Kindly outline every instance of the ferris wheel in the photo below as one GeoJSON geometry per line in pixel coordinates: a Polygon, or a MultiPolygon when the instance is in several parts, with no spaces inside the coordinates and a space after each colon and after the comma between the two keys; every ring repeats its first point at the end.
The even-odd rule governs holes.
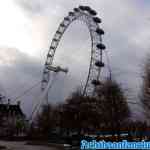
{"type": "Polygon", "coordinates": [[[67,17],[66,16],[60,24],[53,38],[48,52],[46,57],[46,61],[44,66],[43,75],[41,83],[41,88],[43,92],[47,87],[48,90],[49,83],[51,79],[52,73],[56,72],[54,73],[62,72],[66,73],[70,70],[65,68],[61,66],[55,66],[55,64],[53,64],[56,50],[65,32],[70,25],[72,23],[77,20],[82,21],[87,27],[90,34],[91,44],[90,60],[89,65],[88,73],[86,81],[82,92],[84,96],[88,96],[93,95],[94,92],[97,87],[101,84],[100,79],[101,71],[104,66],[105,68],[105,65],[103,61],[103,51],[104,51],[106,47],[105,46],[102,42],[102,35],[104,35],[104,32],[102,28],[100,28],[101,19],[97,17],[97,12],[89,7],[90,6],[79,6],[78,8],[74,8],[73,11],[69,12],[67,17]]]}

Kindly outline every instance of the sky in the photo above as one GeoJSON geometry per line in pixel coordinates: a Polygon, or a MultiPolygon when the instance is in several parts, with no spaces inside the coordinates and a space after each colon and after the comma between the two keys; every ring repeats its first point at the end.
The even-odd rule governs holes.
{"type": "MultiPolygon", "coordinates": [[[[99,16],[102,20],[102,24],[100,25],[106,33],[103,38],[103,41],[107,48],[108,53],[112,70],[112,72],[124,89],[127,89],[128,93],[132,101],[137,101],[138,94],[141,84],[142,67],[145,58],[149,52],[150,28],[149,30],[150,22],[150,2],[147,0],[115,0],[115,2],[112,0],[63,0],[6,0],[0,2],[0,80],[0,88],[3,93],[12,99],[12,101],[26,90],[38,82],[42,79],[42,71],[49,47],[54,34],[63,18],[68,15],[68,12],[80,5],[88,5],[97,11],[99,16]]],[[[69,74],[67,75],[62,74],[58,76],[54,85],[49,94],[51,101],[55,103],[63,100],[62,97],[68,91],[65,89],[73,89],[80,84],[84,82],[88,69],[90,54],[90,37],[86,26],[81,22],[74,22],[68,29],[60,43],[54,59],[55,64],[62,65],[69,68],[69,74]]],[[[31,92],[21,98],[23,110],[27,113],[30,112],[33,107],[37,102],[37,98],[40,93],[40,86],[36,86],[31,92]]],[[[141,117],[142,110],[137,106],[132,106],[133,110],[136,114],[136,117],[141,117]]]]}

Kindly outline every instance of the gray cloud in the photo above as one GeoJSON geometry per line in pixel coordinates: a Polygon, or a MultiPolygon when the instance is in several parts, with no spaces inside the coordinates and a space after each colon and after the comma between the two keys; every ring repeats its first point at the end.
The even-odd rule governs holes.
{"type": "MultiPolygon", "coordinates": [[[[0,48],[0,56],[1,61],[0,70],[1,70],[0,77],[0,82],[5,91],[5,93],[4,93],[7,97],[12,99],[12,101],[13,103],[16,97],[17,97],[26,90],[34,84],[41,79],[42,66],[39,60],[38,60],[33,57],[31,57],[26,54],[25,54],[14,48],[10,48],[2,47],[4,48],[0,48]],[[5,56],[6,54],[6,58],[1,56],[5,56]]],[[[21,100],[23,105],[23,108],[25,112],[29,112],[29,110],[31,110],[32,103],[35,101],[35,95],[39,95],[38,92],[39,94],[40,87],[37,87],[25,96],[19,97],[21,98],[17,100],[21,100]]]]}
{"type": "MultiPolygon", "coordinates": [[[[67,14],[71,10],[81,4],[88,5],[97,10],[99,16],[102,17],[103,22],[101,25],[104,30],[105,30],[106,34],[104,37],[104,42],[107,47],[113,72],[113,74],[119,74],[117,77],[119,81],[123,84],[124,88],[131,88],[134,93],[133,95],[137,95],[137,90],[138,92],[140,86],[139,81],[141,84],[140,76],[141,70],[140,65],[143,61],[144,57],[149,50],[149,42],[150,38],[149,25],[149,7],[143,0],[142,6],[140,0],[134,0],[132,1],[128,0],[124,1],[118,0],[114,1],[106,0],[97,1],[99,0],[89,0],[85,1],[81,0],[72,1],[68,0],[29,0],[31,1],[23,0],[15,0],[16,3],[22,8],[23,12],[28,14],[28,16],[31,20],[35,17],[39,16],[44,18],[43,20],[49,25],[46,36],[49,44],[58,26],[61,21],[67,14]]],[[[68,30],[65,35],[60,44],[56,53],[55,62],[56,64],[60,64],[66,67],[69,67],[71,73],[70,75],[70,79],[61,76],[60,80],[61,80],[62,85],[66,85],[73,84],[72,80],[77,77],[77,72],[81,72],[81,77],[79,81],[86,75],[87,70],[89,54],[90,42],[87,29],[83,27],[81,23],[74,23],[68,30]]],[[[16,78],[9,77],[11,80],[9,86],[13,85],[11,82],[16,80],[17,77],[21,75],[25,81],[32,81],[32,82],[41,78],[40,74],[43,66],[42,67],[43,60],[35,60],[35,58],[28,58],[23,54],[19,54],[16,52],[12,54],[15,58],[15,62],[12,62],[13,66],[5,66],[7,71],[14,72],[13,75],[16,78]]],[[[57,94],[53,92],[55,96],[52,95],[52,99],[57,99],[57,94]]],[[[57,85],[61,82],[58,80],[54,87],[57,88],[57,85]]],[[[64,90],[59,89],[60,94],[64,90]]],[[[48,43],[44,47],[49,47],[48,43]]],[[[3,76],[1,79],[5,78],[3,76]]]]}
{"type": "MultiPolygon", "coordinates": [[[[2,94],[6,95],[7,97],[12,99],[12,103],[14,103],[16,97],[20,96],[21,97],[17,100],[21,100],[23,109],[27,114],[29,116],[34,106],[40,101],[39,98],[41,94],[40,84],[29,92],[27,94],[23,95],[24,91],[28,90],[31,87],[38,82],[42,80],[42,75],[43,65],[39,59],[37,59],[26,54],[21,52],[15,48],[10,48],[2,47],[4,48],[0,48],[0,68],[1,72],[0,75],[1,90],[2,94]]],[[[52,103],[56,103],[64,100],[63,98],[68,96],[70,92],[73,92],[73,89],[77,87],[79,82],[80,84],[79,77],[72,71],[67,75],[59,74],[61,75],[56,76],[55,81],[49,94],[50,98],[49,99],[52,103]]],[[[82,74],[78,73],[79,76],[82,76],[82,74]]]]}
{"type": "Polygon", "coordinates": [[[24,0],[16,0],[19,5],[23,7],[21,8],[24,8],[25,11],[28,11],[32,13],[39,13],[43,12],[44,9],[48,6],[47,3],[49,3],[48,0],[30,0],[32,1],[24,0]]]}

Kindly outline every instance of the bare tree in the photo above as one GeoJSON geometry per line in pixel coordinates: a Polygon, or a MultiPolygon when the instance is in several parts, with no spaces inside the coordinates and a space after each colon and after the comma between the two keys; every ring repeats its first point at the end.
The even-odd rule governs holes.
{"type": "Polygon", "coordinates": [[[143,68],[144,68],[143,71],[143,81],[141,90],[141,94],[140,98],[144,112],[144,114],[147,120],[150,122],[150,54],[147,58],[143,68]]]}
{"type": "Polygon", "coordinates": [[[97,109],[98,106],[95,98],[83,96],[80,90],[78,90],[73,93],[72,94],[66,101],[65,105],[64,106],[64,121],[66,124],[66,128],[68,128],[72,130],[77,130],[79,135],[82,133],[89,132],[89,130],[94,130],[98,129],[101,119],[100,112],[99,114],[99,109],[97,109]]]}
{"type": "Polygon", "coordinates": [[[55,124],[54,120],[55,116],[54,114],[54,110],[53,106],[49,104],[50,105],[43,105],[43,107],[41,113],[39,114],[38,115],[36,119],[36,122],[39,134],[42,136],[44,137],[42,138],[48,138],[48,136],[49,136],[51,132],[54,127],[54,122],[55,124]]]}
{"type": "Polygon", "coordinates": [[[97,93],[100,105],[101,105],[101,113],[102,113],[105,126],[107,129],[107,131],[110,130],[112,131],[112,134],[118,133],[119,136],[120,134],[120,130],[122,122],[128,117],[129,117],[130,112],[129,109],[126,99],[126,98],[123,91],[121,87],[116,81],[111,79],[107,79],[101,86],[102,87],[98,88],[97,93]]]}

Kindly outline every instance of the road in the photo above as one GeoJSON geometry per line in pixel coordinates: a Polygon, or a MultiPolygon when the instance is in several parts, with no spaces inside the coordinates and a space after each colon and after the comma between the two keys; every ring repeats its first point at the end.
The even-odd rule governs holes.
{"type": "Polygon", "coordinates": [[[2,146],[6,146],[8,149],[9,150],[59,150],[57,149],[44,146],[39,146],[25,145],[25,142],[12,142],[4,141],[0,141],[0,145],[2,146]]]}

